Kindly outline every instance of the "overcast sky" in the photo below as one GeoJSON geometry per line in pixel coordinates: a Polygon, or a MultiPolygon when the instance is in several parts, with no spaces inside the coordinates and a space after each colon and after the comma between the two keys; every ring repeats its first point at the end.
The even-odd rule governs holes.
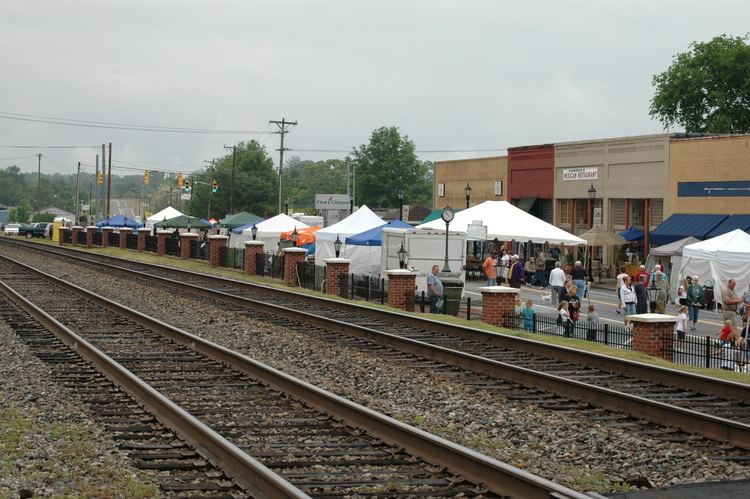
{"type": "MultiPolygon", "coordinates": [[[[422,150],[502,149],[521,145],[661,132],[661,125],[648,117],[652,75],[666,69],[675,53],[687,50],[690,43],[725,33],[742,36],[748,29],[750,1],[547,1],[543,2],[459,1],[203,1],[1,0],[0,5],[0,112],[106,122],[212,129],[272,131],[267,120],[286,118],[300,122],[286,138],[289,148],[348,150],[367,141],[373,128],[396,125],[422,150]]],[[[203,165],[203,160],[223,155],[223,145],[258,137],[277,161],[278,135],[230,135],[161,133],[77,127],[0,119],[0,145],[85,145],[113,142],[113,160],[155,169],[191,171],[203,165]]],[[[17,149],[1,147],[0,167],[16,164],[25,171],[36,170],[36,152],[43,153],[43,171],[75,172],[76,161],[94,164],[94,149],[17,149]]],[[[435,160],[503,154],[503,152],[420,153],[421,158],[435,160]]],[[[308,160],[345,156],[337,153],[288,152],[308,160]]]]}

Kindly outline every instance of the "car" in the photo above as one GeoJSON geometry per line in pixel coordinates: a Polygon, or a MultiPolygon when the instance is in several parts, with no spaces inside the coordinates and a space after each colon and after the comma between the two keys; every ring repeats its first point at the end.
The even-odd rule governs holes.
{"type": "Polygon", "coordinates": [[[30,225],[21,226],[18,231],[18,235],[26,237],[28,240],[34,237],[38,237],[45,238],[48,234],[48,226],[51,225],[47,222],[38,222],[30,225]]]}
{"type": "Polygon", "coordinates": [[[7,235],[18,235],[19,231],[22,226],[22,224],[13,223],[11,224],[6,224],[5,226],[4,233],[7,235]]]}

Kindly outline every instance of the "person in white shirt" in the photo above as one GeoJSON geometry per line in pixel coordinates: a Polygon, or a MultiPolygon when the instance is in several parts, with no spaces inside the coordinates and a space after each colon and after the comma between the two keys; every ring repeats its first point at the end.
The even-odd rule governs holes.
{"type": "Polygon", "coordinates": [[[618,301],[618,305],[616,311],[619,315],[621,309],[622,300],[620,291],[624,284],[624,280],[628,275],[625,270],[625,267],[620,267],[620,273],[616,277],[617,282],[616,287],[616,293],[618,301]]]}
{"type": "Polygon", "coordinates": [[[555,263],[555,268],[550,271],[549,281],[551,289],[551,295],[552,303],[558,303],[560,299],[565,293],[565,274],[559,261],[555,263]]]}
{"type": "Polygon", "coordinates": [[[500,277],[507,285],[509,282],[508,275],[508,271],[510,267],[510,263],[511,255],[503,248],[502,255],[500,260],[501,262],[500,277]]]}
{"type": "Polygon", "coordinates": [[[677,319],[676,327],[677,333],[677,339],[681,340],[685,339],[685,336],[688,324],[688,318],[687,314],[688,308],[685,304],[679,307],[679,313],[677,319]]]}

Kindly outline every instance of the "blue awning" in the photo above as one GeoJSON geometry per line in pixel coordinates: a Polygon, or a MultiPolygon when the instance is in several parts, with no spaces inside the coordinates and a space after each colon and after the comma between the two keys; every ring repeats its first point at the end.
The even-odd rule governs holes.
{"type": "Polygon", "coordinates": [[[128,218],[121,214],[113,215],[110,219],[103,220],[96,224],[100,228],[105,227],[120,227],[139,228],[143,225],[133,220],[128,218]]]}
{"type": "Polygon", "coordinates": [[[632,226],[626,230],[618,233],[618,235],[625,239],[627,241],[634,241],[638,240],[643,239],[644,235],[643,231],[632,226]]]}
{"type": "Polygon", "coordinates": [[[653,231],[649,235],[651,244],[658,245],[667,244],[689,236],[692,236],[702,240],[706,238],[707,234],[725,220],[729,216],[725,215],[701,214],[673,214],[653,231]]]}
{"type": "Polygon", "coordinates": [[[412,226],[404,222],[396,220],[394,220],[385,224],[368,230],[359,234],[347,237],[345,241],[347,244],[369,246],[382,246],[382,232],[384,228],[412,228],[412,226]]]}
{"type": "Polygon", "coordinates": [[[731,215],[711,230],[706,236],[706,238],[712,238],[732,231],[738,229],[750,233],[750,215],[731,215]]]}

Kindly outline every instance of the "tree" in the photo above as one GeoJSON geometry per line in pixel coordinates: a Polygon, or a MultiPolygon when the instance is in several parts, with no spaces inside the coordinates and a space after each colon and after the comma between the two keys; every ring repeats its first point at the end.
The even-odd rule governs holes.
{"type": "Polygon", "coordinates": [[[416,157],[414,143],[405,135],[401,136],[397,127],[382,127],[373,131],[369,143],[354,150],[348,159],[355,171],[357,203],[383,207],[399,206],[399,191],[403,189],[405,202],[410,203],[430,204],[431,186],[428,180],[428,166],[416,157]]]}
{"type": "Polygon", "coordinates": [[[11,210],[9,214],[9,220],[22,223],[28,223],[32,213],[32,207],[30,203],[26,200],[22,200],[17,207],[11,210]]]}
{"type": "MultiPolygon", "coordinates": [[[[261,216],[276,214],[278,195],[278,177],[274,170],[274,164],[264,147],[254,140],[244,143],[236,145],[235,169],[234,212],[248,211],[261,216]]],[[[215,168],[198,171],[190,175],[193,179],[204,183],[193,185],[192,199],[187,210],[189,214],[203,218],[207,215],[208,199],[212,181],[216,180],[219,185],[219,192],[211,195],[211,217],[222,218],[229,213],[232,166],[232,152],[217,161],[215,168]]]]}
{"type": "Polygon", "coordinates": [[[345,193],[347,186],[347,166],[344,160],[333,159],[315,162],[301,160],[297,157],[293,157],[285,164],[285,174],[286,182],[285,191],[290,201],[290,206],[298,211],[303,210],[310,213],[314,213],[314,204],[315,194],[326,194],[345,193]]]}
{"type": "Polygon", "coordinates": [[[660,120],[665,128],[678,124],[688,132],[703,133],[750,133],[750,48],[747,35],[743,37],[731,37],[723,34],[707,42],[692,42],[690,52],[677,54],[666,71],[653,77],[652,82],[655,88],[655,94],[651,101],[650,115],[660,120]]]}
{"type": "Polygon", "coordinates": [[[32,215],[31,220],[33,222],[53,222],[55,217],[54,213],[42,212],[40,213],[36,213],[32,215]]]}

